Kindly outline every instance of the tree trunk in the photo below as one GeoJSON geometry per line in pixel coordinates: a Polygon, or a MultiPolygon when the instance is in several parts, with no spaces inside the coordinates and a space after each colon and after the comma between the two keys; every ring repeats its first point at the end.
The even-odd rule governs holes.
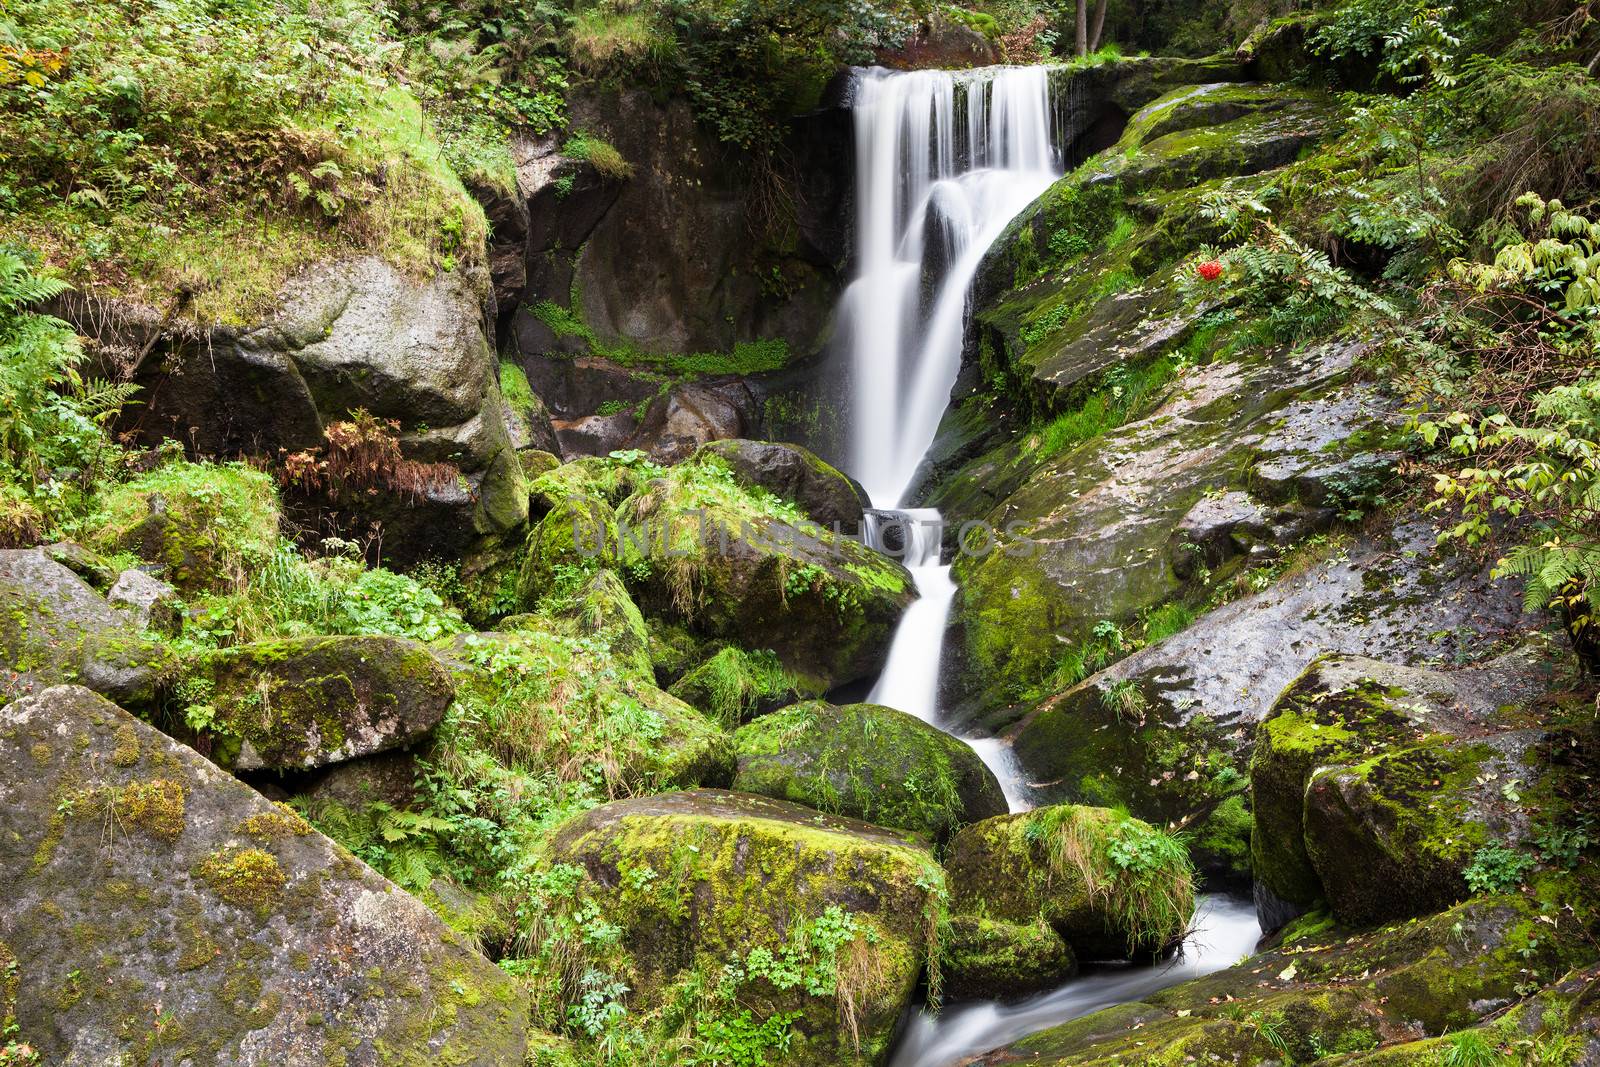
{"type": "Polygon", "coordinates": [[[1089,35],[1088,52],[1098,51],[1101,45],[1104,26],[1107,10],[1107,0],[1098,0],[1091,31],[1089,35]]]}
{"type": "Polygon", "coordinates": [[[1087,0],[1076,0],[1076,55],[1080,57],[1085,56],[1088,51],[1087,11],[1087,0]]]}

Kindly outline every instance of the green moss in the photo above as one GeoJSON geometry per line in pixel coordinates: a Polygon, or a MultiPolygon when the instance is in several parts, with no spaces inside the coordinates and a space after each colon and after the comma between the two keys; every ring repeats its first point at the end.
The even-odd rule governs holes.
{"type": "Polygon", "coordinates": [[[800,803],[819,810],[942,839],[963,823],[1003,812],[1006,805],[997,785],[968,745],[903,712],[868,704],[837,706],[813,700],[758,718],[734,734],[740,764],[733,783],[736,789],[800,803]]]}
{"type": "Polygon", "coordinates": [[[162,840],[171,841],[182,835],[185,828],[186,793],[180,781],[157,779],[118,786],[101,786],[85,789],[67,798],[60,809],[73,817],[106,819],[113,829],[136,829],[162,840]]]}
{"type": "Polygon", "coordinates": [[[303,836],[312,832],[312,828],[295,810],[283,802],[273,804],[273,810],[252,815],[241,821],[235,828],[236,833],[257,838],[266,842],[292,837],[303,836]]]}
{"type": "Polygon", "coordinates": [[[1114,958],[1158,950],[1172,943],[1186,930],[1194,909],[1193,870],[1183,844],[1144,822],[1104,809],[1059,804],[1024,814],[993,817],[962,830],[950,843],[947,859],[954,911],[1024,924],[1042,917],[1080,956],[1114,958]]]}
{"type": "Polygon", "coordinates": [[[789,702],[798,698],[797,681],[771,651],[749,652],[731,645],[719,651],[688,672],[669,689],[672,694],[694,706],[727,729],[733,729],[776,701],[789,702]]]}
{"type": "Polygon", "coordinates": [[[185,592],[231,590],[242,585],[247,574],[266,564],[277,544],[279,515],[274,484],[268,475],[243,464],[201,464],[173,461],[111,490],[104,499],[105,520],[91,539],[93,546],[112,551],[130,551],[163,568],[163,577],[185,592]]]}
{"type": "Polygon", "coordinates": [[[198,866],[195,872],[221,899],[235,906],[253,911],[263,917],[280,903],[288,879],[274,855],[258,848],[230,846],[211,852],[198,866]]]}

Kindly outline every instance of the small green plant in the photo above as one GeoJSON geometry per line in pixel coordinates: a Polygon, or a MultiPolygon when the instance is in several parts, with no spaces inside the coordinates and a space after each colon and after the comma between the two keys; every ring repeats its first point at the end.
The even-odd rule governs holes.
{"type": "Polygon", "coordinates": [[[577,131],[562,145],[562,154],[589,162],[602,176],[614,180],[622,180],[632,176],[634,168],[612,144],[584,131],[577,131]]]}
{"type": "Polygon", "coordinates": [[[1443,1067],[1504,1067],[1510,1062],[1485,1035],[1477,1031],[1467,1030],[1450,1036],[1442,1057],[1443,1067]]]}
{"type": "Polygon", "coordinates": [[[1509,892],[1519,887],[1527,873],[1535,864],[1535,858],[1528,854],[1508,848],[1500,844],[1490,844],[1478,849],[1471,863],[1462,873],[1470,889],[1475,893],[1492,893],[1509,892]]]}

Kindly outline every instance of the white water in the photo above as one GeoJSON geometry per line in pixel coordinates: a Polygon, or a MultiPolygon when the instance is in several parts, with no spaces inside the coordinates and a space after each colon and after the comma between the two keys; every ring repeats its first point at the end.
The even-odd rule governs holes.
{"type": "MultiPolygon", "coordinates": [[[[899,709],[937,726],[942,725],[938,698],[942,644],[957,587],[941,558],[940,515],[931,509],[898,510],[932,441],[959,371],[972,281],[983,256],[1008,223],[1059,176],[1059,153],[1051,141],[1050,100],[1045,68],[998,68],[970,73],[859,71],[854,111],[858,171],[856,230],[860,270],[841,300],[841,318],[855,390],[852,468],[879,511],[869,513],[867,536],[877,548],[896,543],[920,594],[898,626],[882,673],[867,700],[899,709]],[[958,130],[956,119],[964,93],[965,121],[958,130]],[[885,537],[896,524],[903,535],[885,537]]],[[[1160,987],[1230,965],[1250,950],[1259,934],[1252,907],[1214,896],[1201,902],[1196,933],[1180,956],[1158,967],[1103,968],[1018,1005],[976,1004],[913,1020],[892,1061],[893,1067],[944,1067],[1109,1005],[1137,999],[1160,987]]],[[[995,775],[1013,812],[1033,804],[1011,748],[994,737],[968,741],[995,775]]]]}
{"type": "Polygon", "coordinates": [[[1025,1036],[1118,1004],[1136,1002],[1159,989],[1231,966],[1250,954],[1260,934],[1252,904],[1219,896],[1202,897],[1194,922],[1194,931],[1180,954],[1154,966],[1123,965],[1102,967],[1049,992],[1009,1005],[991,1002],[963,1005],[936,1017],[922,1013],[909,1024],[897,1047],[889,1067],[952,1067],[980,1054],[1000,1048],[1025,1036]]]}
{"type": "Polygon", "coordinates": [[[858,72],[853,114],[857,157],[856,208],[857,275],[841,302],[842,333],[851,355],[856,429],[851,467],[877,507],[899,506],[922,457],[932,442],[959,370],[969,288],[983,255],[1009,221],[1060,176],[1058,154],[1052,144],[1047,71],[1042,67],[994,69],[960,74],[942,71],[893,73],[877,69],[858,72]],[[958,88],[964,90],[966,122],[957,130],[958,88]],[[931,297],[924,305],[924,276],[936,270],[931,297]]]}

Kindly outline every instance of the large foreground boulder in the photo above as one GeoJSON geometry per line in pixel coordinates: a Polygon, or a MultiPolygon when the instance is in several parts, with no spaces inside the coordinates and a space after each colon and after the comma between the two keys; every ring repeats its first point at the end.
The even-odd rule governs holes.
{"type": "Polygon", "coordinates": [[[1263,926],[1270,929],[1324,899],[1341,920],[1360,924],[1432,912],[1468,895],[1463,872],[1484,845],[1521,845],[1532,835],[1519,793],[1536,789],[1540,729],[1514,728],[1513,712],[1544,691],[1550,681],[1535,650],[1523,650],[1476,669],[1451,672],[1403,667],[1354,656],[1332,655],[1319,658],[1280,697],[1259,730],[1251,771],[1255,813],[1252,854],[1263,926]]]}
{"type": "Polygon", "coordinates": [[[421,905],[305,824],[199,756],[84,688],[54,687],[0,710],[0,959],[14,960],[15,1019],[20,1035],[52,1064],[93,1067],[114,1063],[273,1065],[338,1061],[353,1065],[412,1062],[518,1067],[526,1061],[527,1014],[512,980],[465,944],[421,905]]]}
{"type": "Polygon", "coordinates": [[[881,829],[768,799],[713,789],[622,801],[597,808],[565,824],[552,839],[547,856],[552,872],[575,868],[583,873],[575,898],[621,932],[611,950],[599,946],[590,961],[628,986],[629,1004],[650,1005],[669,987],[689,988],[704,981],[724,991],[713,1017],[690,1019],[699,1039],[714,1043],[728,1020],[743,1017],[742,1030],[769,1050],[780,1040],[786,1066],[831,1067],[882,1062],[897,1019],[913,990],[928,948],[929,921],[940,874],[930,854],[881,829]]]}
{"type": "Polygon", "coordinates": [[[949,843],[946,859],[953,911],[1024,925],[1043,918],[1080,957],[1091,959],[1122,959],[1170,948],[1184,932],[1194,911],[1192,871],[1183,845],[1147,824],[1105,809],[1063,805],[992,818],[963,829],[949,843]]]}
{"type": "Polygon", "coordinates": [[[0,703],[64,682],[80,683],[111,698],[137,707],[152,702],[160,686],[177,672],[177,660],[156,635],[146,633],[133,612],[116,609],[77,574],[51,559],[43,549],[0,550],[0,689],[0,703]]]}
{"type": "Polygon", "coordinates": [[[758,718],[734,734],[739,760],[733,788],[804,804],[809,807],[943,840],[958,827],[1007,812],[1007,802],[994,775],[968,744],[902,711],[871,704],[839,706],[813,700],[758,718]]]}
{"type": "Polygon", "coordinates": [[[212,730],[218,735],[220,756],[236,770],[309,770],[407,745],[426,735],[440,721],[455,695],[448,672],[424,645],[402,638],[370,636],[293,638],[238,645],[210,655],[203,669],[211,687],[212,730]]]}

